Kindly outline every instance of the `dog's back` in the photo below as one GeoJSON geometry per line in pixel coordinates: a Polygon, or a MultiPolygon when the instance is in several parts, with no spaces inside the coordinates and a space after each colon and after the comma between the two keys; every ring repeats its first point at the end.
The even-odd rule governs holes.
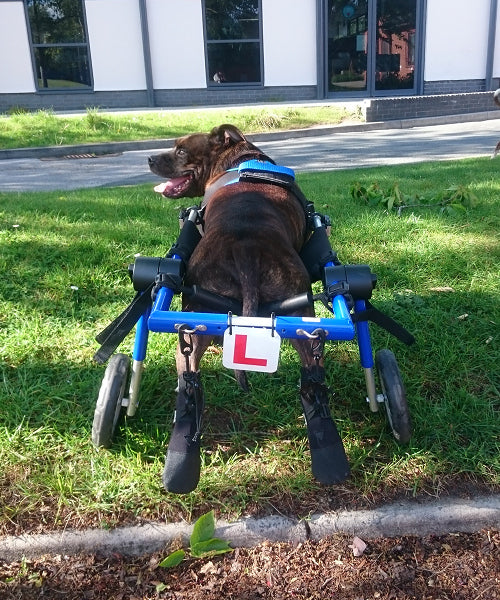
{"type": "Polygon", "coordinates": [[[209,290],[242,301],[244,316],[256,316],[258,304],[282,299],[288,296],[309,290],[310,284],[309,276],[298,254],[305,240],[306,225],[304,211],[297,199],[287,189],[271,184],[242,183],[221,187],[212,198],[206,209],[204,236],[195,250],[189,262],[186,278],[187,285],[198,284],[209,290]]]}

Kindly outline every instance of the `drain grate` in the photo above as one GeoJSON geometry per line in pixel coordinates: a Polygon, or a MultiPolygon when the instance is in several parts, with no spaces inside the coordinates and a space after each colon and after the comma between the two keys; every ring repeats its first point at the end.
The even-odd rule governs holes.
{"type": "Polygon", "coordinates": [[[92,153],[88,154],[71,154],[61,157],[62,160],[76,159],[89,158],[96,158],[96,154],[92,153]]]}

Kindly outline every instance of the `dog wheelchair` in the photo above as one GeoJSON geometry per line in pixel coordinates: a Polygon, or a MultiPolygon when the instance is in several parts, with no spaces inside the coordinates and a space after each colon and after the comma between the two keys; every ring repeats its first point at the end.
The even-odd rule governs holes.
{"type": "MultiPolygon", "coordinates": [[[[373,353],[369,325],[369,320],[380,325],[408,346],[414,342],[413,336],[392,319],[375,308],[370,301],[377,279],[367,265],[342,265],[331,247],[328,237],[329,218],[316,212],[312,203],[307,201],[305,209],[308,221],[309,236],[301,252],[301,257],[313,283],[321,280],[323,291],[319,294],[305,293],[259,307],[259,314],[255,317],[241,317],[241,304],[236,301],[194,286],[183,287],[183,276],[190,256],[201,237],[202,209],[196,206],[182,211],[180,236],[165,257],[138,257],[128,270],[137,295],[126,310],[95,338],[102,345],[93,358],[101,365],[108,361],[96,404],[92,428],[92,441],[96,447],[110,447],[121,413],[131,417],[136,413],[144,362],[150,333],[177,333],[189,372],[190,335],[205,335],[223,338],[223,366],[234,369],[273,372],[277,369],[281,339],[312,339],[318,358],[322,354],[325,342],[357,339],[361,365],[364,371],[369,409],[376,413],[383,404],[393,436],[401,444],[407,443],[411,435],[411,422],[402,378],[394,353],[386,348],[373,353]],[[195,299],[212,312],[181,312],[170,310],[174,295],[180,293],[195,299]],[[312,317],[289,316],[319,301],[327,307],[330,317],[312,317]],[[136,329],[132,360],[124,353],[112,354],[135,325],[136,329]],[[376,373],[381,390],[377,390],[376,373]]],[[[200,426],[195,435],[202,435],[200,426]]]]}

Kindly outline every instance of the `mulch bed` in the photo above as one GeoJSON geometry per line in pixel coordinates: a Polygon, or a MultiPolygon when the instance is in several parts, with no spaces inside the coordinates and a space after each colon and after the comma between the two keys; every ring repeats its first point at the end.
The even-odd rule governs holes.
{"type": "Polygon", "coordinates": [[[162,568],[158,564],[168,552],[132,559],[117,555],[103,557],[98,555],[69,557],[65,556],[46,557],[9,564],[0,562],[0,599],[5,600],[57,599],[80,600],[108,599],[119,600],[179,599],[200,600],[320,599],[349,600],[500,600],[500,531],[483,531],[479,533],[369,540],[361,556],[354,556],[352,537],[338,535],[316,542],[309,541],[298,545],[264,543],[253,549],[236,548],[231,554],[205,559],[188,559],[173,569],[162,568]]]}

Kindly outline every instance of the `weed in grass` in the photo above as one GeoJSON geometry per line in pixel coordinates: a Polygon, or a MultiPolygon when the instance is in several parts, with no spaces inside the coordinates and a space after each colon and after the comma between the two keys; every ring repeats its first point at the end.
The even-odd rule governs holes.
{"type": "Polygon", "coordinates": [[[361,201],[371,207],[381,207],[390,212],[396,209],[398,216],[401,216],[404,210],[410,209],[414,210],[423,209],[438,209],[442,214],[455,215],[473,207],[477,204],[477,197],[465,186],[461,185],[448,188],[437,193],[430,197],[415,195],[411,196],[402,192],[398,183],[394,182],[388,190],[383,190],[377,182],[373,183],[366,187],[355,181],[350,190],[350,193],[353,199],[361,201]]]}
{"type": "MultiPolygon", "coordinates": [[[[392,438],[383,414],[371,414],[365,402],[364,379],[355,342],[328,343],[325,356],[334,417],[341,431],[352,466],[352,480],[341,489],[320,490],[311,478],[305,428],[298,396],[299,361],[289,345],[284,345],[277,374],[251,374],[251,393],[242,396],[231,372],[222,369],[219,349],[215,346],[204,356],[203,377],[207,406],[202,475],[199,488],[184,498],[163,493],[160,478],[175,402],[175,336],[151,335],[137,416],[121,422],[111,451],[96,451],[89,441],[92,417],[103,370],[90,360],[97,346],[93,336],[125,308],[133,295],[126,268],[136,253],[161,257],[177,237],[179,203],[158,200],[148,186],[59,193],[0,194],[0,265],[3,275],[0,284],[0,460],[3,466],[0,476],[0,529],[26,528],[119,522],[124,516],[163,519],[193,518],[215,507],[220,514],[231,515],[277,509],[296,513],[341,502],[347,489],[358,497],[407,493],[441,493],[453,477],[466,476],[491,487],[500,485],[498,345],[499,298],[498,279],[499,182],[495,165],[488,158],[454,163],[421,164],[403,172],[398,167],[298,175],[300,186],[317,207],[332,216],[332,244],[344,263],[368,264],[379,278],[372,300],[377,307],[397,319],[417,337],[417,346],[407,349],[376,327],[371,328],[374,348],[389,347],[396,353],[407,391],[415,434],[407,447],[399,447],[392,438]],[[432,196],[452,186],[465,186],[478,197],[478,206],[465,214],[445,215],[432,211],[396,214],[372,210],[349,197],[349,190],[354,181],[368,187],[375,179],[384,189],[397,179],[407,194],[432,196]]],[[[119,350],[130,353],[134,338],[129,335],[119,350]]]]}

